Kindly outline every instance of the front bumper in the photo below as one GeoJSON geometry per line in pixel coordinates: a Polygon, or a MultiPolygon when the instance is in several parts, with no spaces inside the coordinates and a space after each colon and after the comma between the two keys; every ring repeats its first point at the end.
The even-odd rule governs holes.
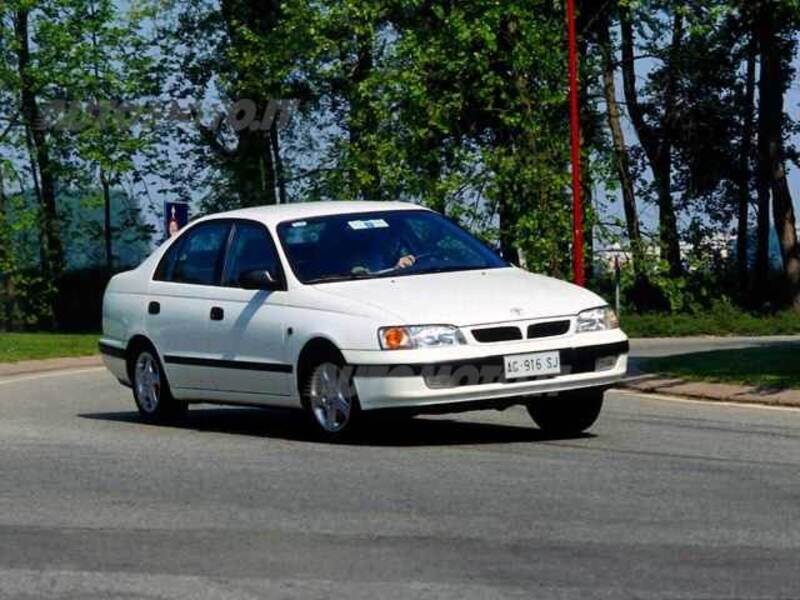
{"type": "Polygon", "coordinates": [[[584,388],[612,386],[625,377],[627,370],[628,341],[622,332],[606,332],[595,336],[581,336],[581,341],[597,342],[577,346],[572,344],[577,338],[531,344],[507,346],[500,353],[496,347],[491,354],[470,352],[471,356],[421,362],[359,363],[346,356],[353,369],[354,383],[362,408],[368,410],[403,408],[432,408],[453,405],[455,411],[459,404],[511,400],[523,397],[554,393],[584,388]],[[520,353],[552,351],[560,352],[563,373],[555,376],[507,381],[503,374],[503,356],[520,353]]]}

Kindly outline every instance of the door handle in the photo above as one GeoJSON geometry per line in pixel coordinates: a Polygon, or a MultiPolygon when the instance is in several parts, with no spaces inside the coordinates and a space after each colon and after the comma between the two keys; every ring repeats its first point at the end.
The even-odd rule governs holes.
{"type": "Polygon", "coordinates": [[[148,305],[148,313],[152,315],[156,315],[160,314],[160,303],[155,301],[151,301],[148,305]]]}
{"type": "Polygon", "coordinates": [[[224,310],[220,307],[212,307],[210,313],[210,319],[214,321],[220,321],[224,319],[224,310]]]}

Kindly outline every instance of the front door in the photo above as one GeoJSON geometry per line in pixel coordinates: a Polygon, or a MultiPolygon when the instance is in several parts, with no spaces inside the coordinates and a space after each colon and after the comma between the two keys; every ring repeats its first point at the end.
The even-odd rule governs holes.
{"type": "Polygon", "coordinates": [[[264,225],[249,221],[236,221],[224,268],[222,285],[216,288],[208,334],[209,353],[213,366],[208,370],[212,387],[219,392],[251,395],[254,402],[262,400],[257,396],[288,396],[293,369],[286,358],[283,302],[287,292],[281,291],[247,290],[240,285],[242,275],[251,271],[268,271],[278,281],[286,281],[271,235],[264,225]]]}

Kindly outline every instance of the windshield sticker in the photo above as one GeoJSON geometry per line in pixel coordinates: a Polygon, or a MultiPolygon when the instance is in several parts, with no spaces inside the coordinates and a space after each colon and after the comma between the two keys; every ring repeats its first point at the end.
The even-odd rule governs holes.
{"type": "Polygon", "coordinates": [[[361,220],[349,221],[348,224],[351,229],[358,230],[370,229],[383,228],[388,228],[389,224],[383,219],[372,219],[370,220],[361,220]]]}
{"type": "Polygon", "coordinates": [[[296,221],[298,222],[294,222],[290,225],[294,228],[304,227],[308,224],[307,223],[306,221],[296,221]]]}

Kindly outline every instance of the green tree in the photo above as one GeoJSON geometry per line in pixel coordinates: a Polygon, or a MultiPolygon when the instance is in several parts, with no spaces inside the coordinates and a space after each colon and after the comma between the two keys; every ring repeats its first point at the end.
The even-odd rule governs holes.
{"type": "Polygon", "coordinates": [[[275,102],[283,99],[304,99],[309,95],[302,78],[296,77],[296,68],[307,44],[312,44],[309,50],[313,55],[313,19],[305,17],[312,13],[312,8],[304,3],[292,2],[241,0],[223,0],[219,2],[169,3],[172,9],[162,36],[163,62],[161,66],[170,81],[166,89],[173,98],[188,99],[194,103],[210,98],[224,110],[204,121],[200,110],[196,116],[196,125],[188,128],[174,127],[178,142],[194,149],[192,157],[195,168],[191,175],[194,186],[200,176],[208,181],[209,194],[204,203],[206,209],[272,204],[288,201],[286,181],[288,177],[281,144],[280,124],[286,116],[279,113],[292,108],[275,102]]]}
{"type": "Polygon", "coordinates": [[[475,1],[459,4],[396,2],[359,12],[359,3],[351,2],[350,12],[369,16],[366,21],[347,33],[347,50],[337,65],[336,73],[361,73],[356,83],[330,87],[339,94],[343,122],[349,130],[359,128],[336,146],[336,163],[342,168],[328,172],[329,188],[350,189],[353,196],[399,197],[422,200],[478,229],[498,243],[506,257],[515,262],[523,257],[530,267],[566,275],[569,271],[570,218],[568,189],[569,141],[564,79],[565,55],[552,49],[563,49],[563,14],[561,8],[543,0],[507,3],[475,1]],[[354,190],[346,181],[361,182],[354,190]]]}
{"type": "Polygon", "coordinates": [[[24,127],[24,135],[30,159],[32,179],[41,210],[42,272],[46,279],[52,281],[58,278],[63,271],[64,263],[63,246],[58,230],[58,221],[56,199],[56,175],[58,167],[53,157],[51,138],[43,125],[42,99],[53,73],[50,65],[40,59],[40,53],[32,49],[33,28],[31,15],[42,8],[36,3],[25,0],[11,0],[2,6],[3,39],[6,52],[6,65],[3,76],[4,84],[14,90],[15,120],[24,127]]]}
{"type": "Polygon", "coordinates": [[[148,39],[142,29],[144,20],[151,17],[151,7],[143,4],[123,15],[113,0],[60,0],[55,5],[49,21],[41,27],[39,39],[49,51],[57,68],[55,83],[66,95],[67,111],[76,109],[85,111],[80,121],[64,124],[70,127],[68,144],[78,160],[78,168],[89,176],[79,177],[86,187],[100,188],[104,210],[103,236],[107,271],[113,272],[112,187],[120,185],[124,177],[135,170],[135,157],[142,154],[152,142],[153,130],[144,124],[132,121],[137,109],[144,99],[158,92],[153,75],[153,61],[148,52],[148,39]]]}
{"type": "Polygon", "coordinates": [[[630,6],[624,6],[620,15],[622,43],[622,68],[625,96],[629,115],[652,171],[659,210],[659,237],[661,256],[668,264],[672,275],[679,276],[682,272],[678,225],[672,190],[674,136],[677,103],[676,84],[678,73],[677,65],[684,40],[686,24],[682,3],[647,2],[636,10],[630,6]],[[636,56],[638,47],[646,54],[657,58],[661,62],[648,80],[645,91],[648,101],[643,105],[636,81],[636,56]],[[635,23],[638,23],[642,40],[637,44],[635,23]]]}
{"type": "Polygon", "coordinates": [[[586,15],[586,35],[592,40],[599,55],[603,98],[605,102],[605,114],[611,138],[613,151],[613,167],[619,186],[624,211],[626,231],[631,251],[632,267],[637,279],[643,277],[645,272],[645,249],[642,234],[629,149],[626,142],[623,124],[623,115],[617,95],[617,86],[616,79],[618,62],[617,58],[618,50],[614,29],[619,8],[615,2],[604,2],[598,7],[591,3],[584,3],[583,10],[586,15]]]}
{"type": "Polygon", "coordinates": [[[0,40],[4,59],[0,68],[0,85],[6,100],[4,114],[7,121],[6,133],[0,143],[12,151],[2,157],[10,162],[13,156],[15,163],[10,163],[17,173],[21,172],[19,166],[22,161],[27,161],[30,187],[34,190],[39,210],[39,265],[45,285],[41,291],[44,304],[50,304],[49,316],[41,317],[53,324],[55,293],[55,284],[64,270],[64,250],[59,230],[56,187],[60,166],[57,156],[58,140],[46,128],[43,106],[49,97],[53,72],[52,65],[45,58],[38,43],[34,43],[42,20],[43,4],[27,0],[11,0],[0,5],[0,40]]]}

